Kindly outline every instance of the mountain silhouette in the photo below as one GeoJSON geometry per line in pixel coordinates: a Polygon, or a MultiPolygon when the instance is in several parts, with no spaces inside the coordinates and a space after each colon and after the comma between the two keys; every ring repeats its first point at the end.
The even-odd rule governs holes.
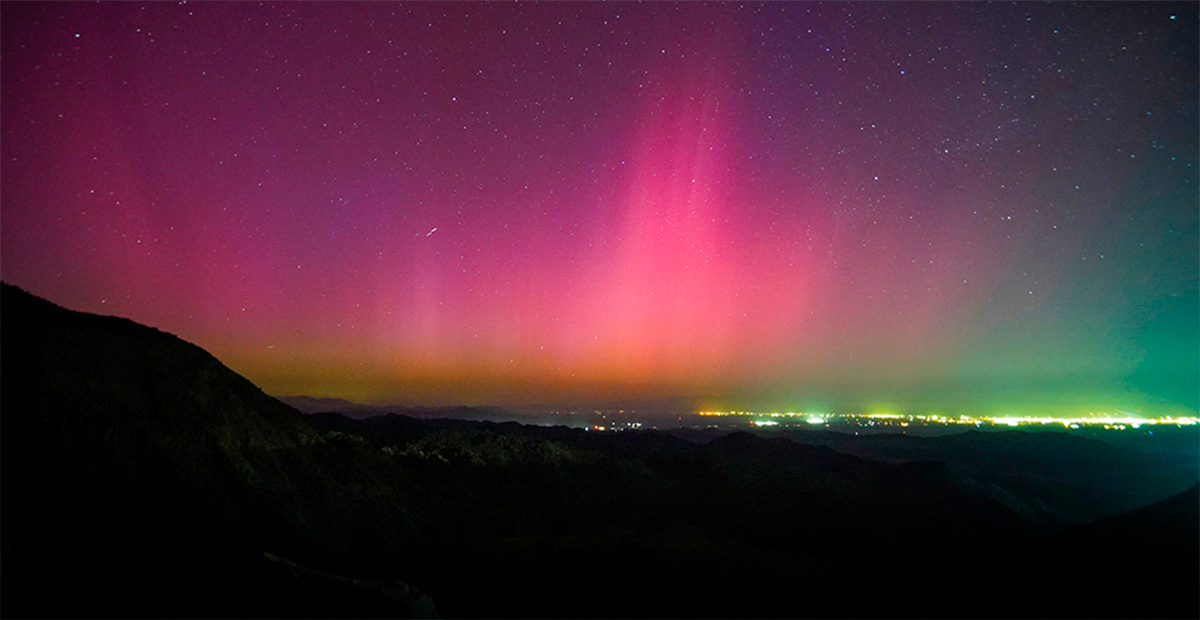
{"type": "MultiPolygon", "coordinates": [[[[333,570],[373,570],[372,559],[405,552],[404,527],[390,527],[380,536],[345,517],[348,508],[362,508],[381,524],[406,522],[404,511],[383,501],[368,505],[359,496],[374,480],[373,472],[353,462],[334,468],[322,463],[335,453],[297,411],[268,396],[200,348],[171,335],[127,320],[68,311],[7,284],[2,287],[3,459],[4,518],[2,522],[4,613],[13,616],[129,616],[230,615],[238,601],[224,600],[225,574],[248,554],[267,551],[333,570]],[[338,560],[354,555],[358,567],[338,560]],[[358,490],[340,483],[352,477],[358,490]]],[[[281,600],[273,615],[312,614],[304,600],[281,600]]],[[[403,615],[408,611],[399,604],[386,615],[403,615]]]]}

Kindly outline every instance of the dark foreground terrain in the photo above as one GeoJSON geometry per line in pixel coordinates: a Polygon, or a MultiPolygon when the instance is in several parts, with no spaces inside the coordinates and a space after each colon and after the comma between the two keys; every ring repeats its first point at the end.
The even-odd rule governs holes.
{"type": "Polygon", "coordinates": [[[1131,448],[1046,434],[965,435],[949,442],[880,444],[822,435],[768,437],[742,433],[692,438],[652,432],[598,434],[572,429],[387,416],[358,420],[331,413],[307,416],[264,394],[197,346],[131,321],[67,311],[5,284],[2,293],[3,518],[0,522],[0,613],[6,617],[224,616],[250,617],[1200,617],[1200,501],[1193,470],[1158,471],[1156,461],[1131,448]],[[1095,519],[1133,501],[1142,507],[1095,519]]]}

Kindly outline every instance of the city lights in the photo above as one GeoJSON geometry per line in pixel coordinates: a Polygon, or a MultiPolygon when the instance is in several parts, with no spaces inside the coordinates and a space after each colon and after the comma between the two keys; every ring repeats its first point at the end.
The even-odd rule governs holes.
{"type": "Polygon", "coordinates": [[[1010,415],[986,416],[926,414],[870,413],[846,413],[842,414],[787,411],[775,412],[730,410],[732,411],[697,411],[696,415],[707,417],[753,417],[755,426],[773,426],[787,420],[815,425],[844,424],[869,426],[890,425],[906,427],[910,424],[1019,427],[1025,426],[1060,427],[1074,429],[1085,427],[1102,428],[1114,430],[1137,429],[1143,426],[1163,425],[1188,426],[1200,423],[1200,419],[1195,416],[1178,416],[1142,417],[1127,413],[1096,412],[1068,417],[1037,415],[1010,415]]]}

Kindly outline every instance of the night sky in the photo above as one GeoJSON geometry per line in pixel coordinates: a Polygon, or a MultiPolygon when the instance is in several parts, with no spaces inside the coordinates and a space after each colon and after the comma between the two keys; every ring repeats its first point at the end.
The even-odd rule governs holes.
{"type": "Polygon", "coordinates": [[[332,396],[370,402],[504,404],[689,396],[709,405],[797,409],[900,409],[952,413],[1068,413],[1106,411],[1196,415],[1200,389],[1197,4],[768,3],[494,3],[5,3],[0,11],[2,279],[72,309],[124,316],[194,341],[274,395],[332,396]]]}

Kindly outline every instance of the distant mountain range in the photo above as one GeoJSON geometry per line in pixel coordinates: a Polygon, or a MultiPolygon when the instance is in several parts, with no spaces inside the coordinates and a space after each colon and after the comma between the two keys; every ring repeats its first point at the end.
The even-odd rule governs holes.
{"type": "Polygon", "coordinates": [[[373,405],[357,403],[335,398],[317,398],[306,396],[284,396],[277,399],[304,413],[338,413],[347,417],[361,419],[392,413],[424,418],[438,418],[498,421],[514,421],[522,419],[521,415],[496,407],[451,406],[435,407],[392,405],[373,405]]]}
{"type": "Polygon", "coordinates": [[[344,414],[355,414],[348,417],[369,417],[369,415],[380,415],[386,413],[386,407],[362,404],[335,398],[302,396],[278,396],[278,400],[287,404],[304,413],[334,412],[344,414]]]}
{"type": "Polygon", "coordinates": [[[323,413],[332,412],[359,419],[392,413],[421,418],[441,418],[501,422],[508,421],[548,425],[563,424],[588,425],[583,421],[592,419],[586,415],[595,412],[614,412],[623,410],[637,413],[637,420],[674,421],[680,416],[692,416],[694,409],[691,399],[684,398],[649,400],[631,400],[592,402],[581,402],[570,404],[532,404],[501,407],[493,406],[419,406],[400,404],[362,404],[335,398],[300,396],[279,396],[278,399],[305,413],[323,413]],[[574,418],[564,412],[578,413],[580,418],[574,418]]]}
{"type": "MultiPolygon", "coordinates": [[[[1073,527],[1015,483],[1030,477],[1021,433],[1001,437],[1012,445],[990,454],[968,436],[956,448],[880,445],[741,433],[686,438],[662,432],[593,433],[581,429],[397,415],[347,416],[329,401],[291,401],[329,411],[310,415],[268,396],[197,346],[128,320],[73,312],[3,284],[0,300],[3,519],[0,523],[0,613],[6,616],[255,617],[909,617],[1197,617],[1200,613],[1200,508],[1196,486],[1136,510],[1073,527]]],[[[1103,445],[1064,446],[1064,454],[1098,452],[1088,464],[1121,468],[1103,445]]]]}

